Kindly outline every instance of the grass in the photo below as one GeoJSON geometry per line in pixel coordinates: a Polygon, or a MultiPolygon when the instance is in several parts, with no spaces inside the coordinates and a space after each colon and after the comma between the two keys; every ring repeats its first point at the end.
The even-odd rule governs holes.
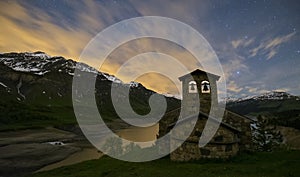
{"type": "Polygon", "coordinates": [[[8,102],[5,104],[0,102],[0,111],[1,109],[0,118],[0,131],[18,130],[22,129],[33,128],[41,128],[51,126],[74,124],[76,124],[76,120],[74,115],[73,108],[69,106],[55,106],[49,107],[45,106],[29,105],[20,103],[12,102],[8,102]]]}
{"type": "Polygon", "coordinates": [[[241,154],[241,155],[225,161],[221,160],[203,160],[191,162],[176,162],[170,161],[168,157],[153,161],[141,163],[135,163],[120,161],[106,156],[97,160],[88,161],[77,164],[56,169],[50,171],[33,174],[31,177],[104,177],[127,177],[131,176],[142,177],[176,177],[189,176],[210,177],[214,176],[225,177],[267,177],[272,176],[281,177],[289,177],[298,176],[300,173],[300,151],[279,151],[275,152],[264,152],[249,154],[241,154]]]}
{"type": "MultiPolygon", "coordinates": [[[[35,128],[40,128],[52,126],[76,125],[77,121],[74,112],[72,100],[72,82],[71,77],[59,77],[55,75],[50,75],[40,80],[44,84],[38,83],[28,83],[28,89],[24,83],[24,88],[27,92],[25,100],[16,100],[21,96],[14,90],[8,93],[7,91],[0,88],[1,99],[0,102],[0,131],[5,131],[35,128]],[[64,93],[63,96],[59,96],[58,93],[64,93]]],[[[106,122],[113,122],[119,117],[115,110],[111,100],[111,88],[110,90],[111,82],[109,81],[99,81],[98,85],[96,85],[97,89],[96,96],[97,105],[99,109],[99,113],[106,122]]],[[[148,101],[149,98],[153,92],[141,86],[130,90],[130,104],[135,112],[141,115],[145,115],[149,113],[150,109],[148,101]]],[[[167,110],[171,110],[180,106],[180,101],[173,98],[167,98],[167,103],[168,105],[167,110]]],[[[83,103],[82,107],[87,108],[90,106],[83,103]]],[[[95,115],[86,115],[90,117],[95,115]]]]}

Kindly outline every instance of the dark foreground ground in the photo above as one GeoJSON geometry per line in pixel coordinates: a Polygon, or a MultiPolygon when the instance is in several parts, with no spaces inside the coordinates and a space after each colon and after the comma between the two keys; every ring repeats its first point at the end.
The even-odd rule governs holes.
{"type": "Polygon", "coordinates": [[[154,161],[142,163],[133,163],[116,160],[109,157],[105,156],[97,160],[88,161],[73,165],[59,168],[54,170],[30,175],[33,177],[106,177],[127,177],[131,176],[140,177],[181,177],[185,176],[214,177],[267,177],[271,176],[278,177],[295,177],[300,175],[300,151],[278,151],[276,152],[266,152],[247,154],[243,154],[226,161],[214,160],[205,160],[190,162],[171,162],[167,157],[165,158],[154,161]]]}

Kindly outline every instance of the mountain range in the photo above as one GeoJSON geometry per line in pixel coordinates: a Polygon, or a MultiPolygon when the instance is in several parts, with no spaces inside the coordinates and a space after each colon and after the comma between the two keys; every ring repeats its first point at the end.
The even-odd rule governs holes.
{"type": "MultiPolygon", "coordinates": [[[[108,122],[117,120],[119,118],[114,108],[110,97],[112,84],[116,84],[122,87],[126,87],[130,89],[129,96],[131,105],[134,111],[140,114],[147,114],[150,110],[148,100],[155,92],[146,88],[141,84],[133,81],[129,83],[125,83],[116,77],[107,73],[101,72],[83,63],[57,56],[52,57],[42,52],[37,52],[31,53],[27,52],[23,53],[12,53],[0,53],[0,92],[1,96],[0,103],[0,130],[17,129],[31,127],[40,127],[60,125],[67,125],[76,123],[72,102],[72,80],[75,69],[88,73],[96,74],[97,76],[95,87],[95,93],[100,114],[108,122]]],[[[260,114],[271,117],[274,122],[281,125],[293,127],[300,129],[300,97],[284,92],[273,91],[257,96],[250,96],[236,99],[228,98],[226,104],[226,108],[239,114],[254,118],[260,114]]],[[[167,111],[180,107],[180,100],[167,95],[165,97],[167,101],[167,111]]]]}
{"type": "MultiPolygon", "coordinates": [[[[97,75],[95,87],[95,92],[97,100],[97,106],[102,117],[107,121],[113,121],[119,118],[113,107],[110,97],[111,93],[111,87],[112,83],[116,84],[122,87],[126,87],[130,89],[129,96],[131,105],[134,111],[140,114],[147,114],[150,110],[148,102],[150,96],[156,92],[146,88],[141,84],[133,81],[129,83],[125,83],[116,77],[106,73],[100,72],[84,63],[80,63],[70,59],[66,59],[60,56],[52,57],[42,52],[36,52],[32,53],[6,53],[0,54],[0,92],[1,96],[0,105],[0,130],[15,129],[30,127],[44,127],[50,125],[56,125],[75,124],[76,121],[72,105],[72,80],[75,69],[79,70],[86,73],[91,73],[97,75]]],[[[170,97],[166,97],[167,103],[167,110],[171,110],[180,106],[180,100],[170,97]]]]}
{"type": "Polygon", "coordinates": [[[270,119],[274,124],[286,126],[295,128],[300,129],[300,97],[289,94],[290,93],[276,91],[272,91],[256,96],[250,96],[237,99],[233,99],[231,98],[227,100],[226,108],[230,110],[239,114],[247,116],[254,119],[259,115],[262,115],[270,119]]]}

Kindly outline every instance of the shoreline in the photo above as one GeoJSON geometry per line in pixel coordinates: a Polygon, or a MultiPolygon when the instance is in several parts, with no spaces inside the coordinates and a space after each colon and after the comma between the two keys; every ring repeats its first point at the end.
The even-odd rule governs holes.
{"type": "Polygon", "coordinates": [[[48,164],[41,168],[33,172],[34,173],[42,172],[51,170],[65,166],[71,165],[79,163],[90,160],[98,159],[102,157],[104,155],[95,148],[84,148],[79,151],[72,154],[71,154],[64,159],[54,163],[48,164]]]}
{"type": "Polygon", "coordinates": [[[63,160],[67,158],[73,154],[81,150],[81,148],[77,146],[71,145],[68,142],[64,145],[56,145],[50,142],[66,142],[75,141],[79,139],[77,135],[70,132],[65,131],[50,127],[42,129],[30,129],[15,131],[0,132],[0,169],[2,177],[6,177],[25,176],[43,167],[63,160]]]}
{"type": "MultiPolygon", "coordinates": [[[[2,131],[0,133],[0,165],[1,177],[16,177],[25,176],[43,169],[52,169],[60,167],[98,158],[100,158],[103,154],[96,149],[83,135],[79,126],[77,125],[70,125],[68,126],[63,126],[39,128],[2,131]],[[80,154],[90,154],[90,157],[81,157],[80,154]],[[56,145],[52,142],[62,142],[63,145],[58,145],[62,143],[56,145]]],[[[119,131],[128,128],[128,126],[117,121],[111,122],[106,125],[114,130],[112,131],[119,131]]]]}

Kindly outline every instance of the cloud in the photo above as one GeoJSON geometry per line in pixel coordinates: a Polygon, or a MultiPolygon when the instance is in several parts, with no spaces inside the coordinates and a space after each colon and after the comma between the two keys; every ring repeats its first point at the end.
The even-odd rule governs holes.
{"type": "Polygon", "coordinates": [[[156,73],[148,73],[144,75],[142,75],[135,80],[138,82],[143,83],[144,86],[155,90],[159,93],[169,93],[173,95],[179,96],[181,92],[181,90],[177,89],[178,87],[174,82],[167,77],[164,76],[156,73]]]}
{"type": "Polygon", "coordinates": [[[77,28],[70,26],[66,27],[60,26],[53,22],[54,19],[50,15],[35,7],[27,8],[19,3],[13,1],[9,2],[1,1],[0,4],[1,8],[0,15],[0,20],[2,25],[0,29],[1,38],[0,39],[0,43],[5,45],[0,45],[0,49],[2,52],[19,51],[35,51],[39,50],[44,51],[52,55],[61,55],[70,58],[77,59],[81,51],[86,44],[91,38],[92,36],[83,29],[77,28]]]}
{"type": "MultiPolygon", "coordinates": [[[[76,60],[78,60],[81,52],[89,41],[99,32],[107,26],[123,19],[140,15],[140,12],[136,10],[138,6],[141,12],[146,13],[146,4],[136,2],[136,7],[127,2],[117,2],[122,4],[111,4],[112,2],[80,1],[63,1],[68,8],[63,8],[69,12],[61,12],[57,7],[53,13],[33,5],[35,3],[24,3],[16,1],[9,2],[1,1],[0,21],[2,25],[0,29],[1,38],[0,39],[0,51],[5,52],[18,51],[16,52],[31,51],[43,51],[51,55],[59,55],[76,60]]],[[[175,57],[190,70],[201,67],[201,66],[188,51],[181,47],[168,42],[154,42],[150,40],[142,40],[131,43],[120,48],[119,52],[114,58],[113,53],[110,59],[100,69],[113,75],[124,62],[137,54],[149,51],[155,51],[165,53],[175,57]]],[[[173,92],[178,95],[178,90],[167,81],[155,85],[149,81],[152,79],[162,82],[162,77],[149,73],[148,78],[145,76],[139,79],[143,84],[161,92],[173,92]]],[[[187,2],[184,9],[180,6],[181,2],[174,4],[162,3],[166,6],[170,6],[173,12],[178,12],[181,10],[182,15],[186,12],[186,8],[190,8],[191,4],[187,2]]],[[[170,66],[162,60],[156,65],[170,70],[170,66]]],[[[202,52],[202,60],[209,60],[211,56],[206,52],[202,52]]],[[[152,27],[141,26],[140,29],[145,30],[160,29],[160,27],[152,27]]],[[[197,41],[191,39],[189,45],[192,46],[197,46],[197,41]]],[[[186,34],[182,31],[178,33],[184,41],[186,34]]],[[[136,71],[141,71],[143,65],[139,65],[136,71]]],[[[94,63],[87,63],[97,68],[94,63]]],[[[162,31],[161,33],[168,33],[168,31],[162,31]]],[[[126,79],[126,76],[119,76],[122,78],[126,79]]],[[[187,73],[179,73],[183,75],[187,73]]]]}
{"type": "Polygon", "coordinates": [[[245,57],[239,54],[237,50],[233,46],[236,45],[235,47],[241,46],[248,45],[254,40],[250,39],[250,42],[249,42],[242,40],[234,42],[233,43],[235,44],[229,45],[226,43],[220,43],[217,48],[218,54],[220,58],[220,62],[222,63],[223,70],[225,74],[227,85],[226,84],[227,90],[227,95],[230,96],[237,97],[237,95],[241,95],[244,91],[245,93],[243,82],[244,81],[240,78],[250,77],[254,74],[249,71],[249,67],[246,63],[247,61],[245,57]]]}
{"type": "Polygon", "coordinates": [[[277,89],[273,90],[273,91],[280,92],[289,92],[291,90],[288,88],[281,88],[277,89]]]}
{"type": "MultiPolygon", "coordinates": [[[[182,47],[176,44],[166,40],[161,39],[145,38],[137,39],[126,43],[120,46],[113,51],[105,61],[100,70],[105,71],[109,71],[113,73],[122,80],[126,82],[133,80],[132,76],[138,73],[145,73],[155,71],[165,72],[169,79],[173,80],[175,84],[171,84],[167,81],[163,82],[161,77],[157,75],[150,74],[150,75],[143,76],[143,79],[135,80],[140,82],[148,88],[157,91],[161,93],[165,93],[178,94],[177,88],[181,88],[181,84],[177,78],[188,73],[192,71],[197,68],[201,68],[201,64],[199,62],[189,51],[182,47]],[[171,60],[161,55],[158,55],[158,53],[168,55],[174,58],[171,60]],[[117,73],[118,69],[126,66],[125,72],[117,73]],[[148,52],[152,52],[157,54],[157,55],[142,55],[148,52]],[[186,69],[185,70],[178,68],[179,64],[186,69]],[[129,61],[131,63],[125,63],[129,61]],[[150,77],[147,79],[145,78],[150,77]]],[[[209,58],[203,56],[207,56],[207,49],[202,49],[198,52],[202,52],[201,58],[199,58],[201,61],[209,59],[209,58]]]]}
{"type": "MultiPolygon", "coordinates": [[[[120,9],[124,11],[129,11],[130,6],[107,6],[107,3],[94,1],[60,1],[56,6],[65,5],[63,9],[58,8],[50,10],[45,10],[35,5],[36,2],[25,3],[22,1],[0,1],[1,10],[0,13],[0,19],[1,25],[0,32],[1,36],[0,41],[0,52],[21,51],[43,51],[51,55],[59,55],[76,60],[78,60],[80,53],[90,40],[99,32],[109,25],[114,23],[123,18],[125,18],[120,9]]],[[[134,13],[134,9],[130,9],[134,13]]]]}
{"type": "Polygon", "coordinates": [[[240,56],[235,56],[235,58],[233,58],[225,62],[224,61],[223,68],[225,73],[225,77],[226,75],[227,79],[231,79],[235,77],[237,71],[242,72],[246,74],[250,72],[249,71],[248,67],[244,62],[244,58],[240,56]]]}
{"type": "MultiPolygon", "coordinates": [[[[262,94],[270,91],[266,89],[265,90],[264,85],[259,86],[261,87],[253,86],[247,86],[245,87],[245,91],[248,92],[247,95],[255,95],[262,94]]],[[[260,85],[259,83],[258,85],[260,85]]]]}
{"type": "Polygon", "coordinates": [[[230,83],[227,84],[227,89],[231,92],[238,93],[242,91],[244,89],[242,87],[238,87],[236,83],[232,80],[228,82],[230,83]]]}
{"type": "Polygon", "coordinates": [[[256,87],[252,87],[246,86],[246,90],[247,88],[248,92],[253,93],[257,93],[258,88],[256,87]]]}
{"type": "Polygon", "coordinates": [[[267,59],[270,59],[274,57],[278,52],[278,50],[281,44],[285,43],[291,40],[292,38],[296,33],[297,32],[291,32],[293,33],[289,33],[289,34],[277,37],[260,42],[260,45],[250,50],[250,57],[252,57],[263,54],[264,55],[266,55],[267,59]]]}
{"type": "MultiPolygon", "coordinates": [[[[251,92],[255,93],[270,89],[287,87],[298,93],[299,70],[295,69],[298,61],[292,62],[296,64],[292,68],[287,61],[294,59],[280,50],[283,44],[295,42],[296,32],[283,35],[275,35],[283,30],[280,27],[263,34],[259,30],[261,26],[255,25],[245,26],[237,20],[245,18],[235,17],[233,21],[229,16],[222,16],[221,8],[227,8],[228,3],[221,3],[217,4],[206,1],[191,0],[187,3],[182,1],[172,0],[163,1],[155,0],[150,2],[134,0],[124,1],[57,1],[56,6],[63,4],[67,7],[43,8],[35,5],[40,1],[23,1],[0,1],[1,10],[0,15],[1,26],[0,31],[0,52],[21,51],[35,51],[40,50],[52,55],[60,55],[77,60],[82,50],[91,39],[99,32],[109,26],[124,19],[145,15],[170,17],[188,24],[204,35],[218,54],[221,63],[227,80],[230,80],[228,91],[237,95],[251,92]],[[265,63],[247,59],[253,57],[260,56],[260,58],[272,59],[279,54],[285,55],[285,60],[276,67],[265,63]],[[237,23],[235,30],[229,31],[223,28],[223,23],[237,23]],[[254,82],[260,80],[264,85],[254,82]],[[252,86],[249,91],[245,86],[252,86]],[[246,33],[249,37],[239,37],[245,35],[246,33]],[[272,38],[266,37],[270,34],[272,38]],[[287,66],[283,66],[285,61],[287,66]]],[[[114,75],[119,67],[130,58],[140,53],[154,51],[168,54],[176,58],[190,70],[201,67],[186,50],[174,46],[169,42],[157,42],[149,40],[139,40],[117,49],[118,52],[112,54],[100,70],[114,75]]],[[[177,93],[173,86],[161,76],[153,74],[148,74],[138,79],[149,88],[161,92],[172,92],[177,93]],[[154,84],[158,82],[162,84],[154,84]]],[[[163,62],[159,65],[168,69],[173,68],[163,62]]],[[[184,39],[184,32],[179,32],[178,36],[184,39]]],[[[190,40],[190,45],[195,45],[196,40],[190,40]]],[[[147,30],[159,29],[158,27],[152,26],[147,30]]],[[[209,59],[203,52],[203,59],[209,59]]],[[[134,68],[139,71],[144,68],[134,68]]]]}
{"type": "Polygon", "coordinates": [[[239,52],[232,47],[234,46],[229,45],[226,43],[224,44],[219,44],[218,53],[220,60],[221,63],[227,80],[234,79],[236,75],[237,71],[242,72],[240,73],[251,75],[250,71],[249,73],[249,68],[247,64],[246,63],[246,58],[238,53],[239,52]]]}
{"type": "Polygon", "coordinates": [[[207,21],[207,18],[209,14],[208,11],[209,10],[210,2],[195,0],[189,0],[188,2],[184,2],[180,0],[163,0],[165,1],[157,0],[152,0],[150,3],[147,1],[134,0],[130,0],[130,1],[142,15],[147,16],[158,16],[170,17],[190,24],[199,25],[199,23],[195,23],[195,18],[200,19],[207,21]],[[187,15],[188,12],[188,17],[187,15]]]}
{"type": "Polygon", "coordinates": [[[282,44],[286,43],[292,39],[292,38],[296,33],[297,32],[293,32],[288,34],[269,39],[265,39],[261,41],[256,40],[258,39],[245,37],[235,40],[231,41],[231,44],[233,48],[239,52],[247,50],[249,51],[243,54],[249,58],[254,57],[259,55],[263,55],[267,58],[265,59],[270,59],[274,57],[278,52],[279,49],[282,44]],[[255,44],[259,44],[258,46],[254,47],[255,44]]]}
{"type": "Polygon", "coordinates": [[[232,46],[236,49],[240,47],[247,47],[254,42],[255,39],[253,38],[250,39],[244,38],[240,39],[231,41],[232,46]]]}
{"type": "Polygon", "coordinates": [[[289,92],[292,90],[288,88],[278,88],[276,89],[266,88],[266,85],[264,84],[256,84],[261,86],[245,86],[245,91],[247,94],[248,95],[257,95],[262,94],[273,91],[280,92],[289,92]]]}

